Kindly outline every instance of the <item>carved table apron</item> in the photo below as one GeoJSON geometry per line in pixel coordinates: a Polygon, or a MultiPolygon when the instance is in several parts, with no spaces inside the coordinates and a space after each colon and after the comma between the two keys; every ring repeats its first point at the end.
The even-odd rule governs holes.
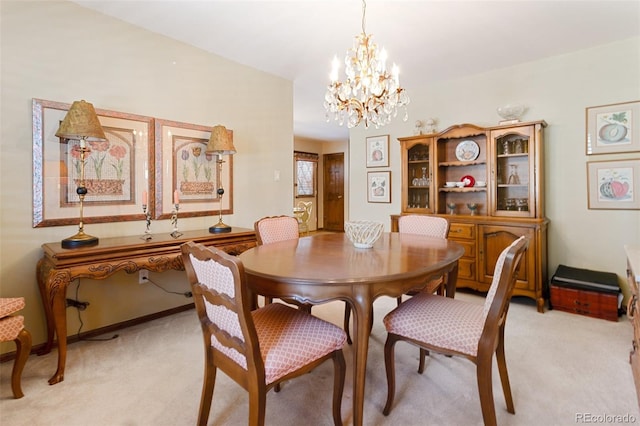
{"type": "Polygon", "coordinates": [[[130,274],[142,269],[157,272],[172,270],[185,270],[181,257],[180,246],[187,241],[193,241],[209,246],[214,246],[235,255],[255,246],[256,242],[254,230],[234,227],[230,233],[212,234],[206,230],[186,231],[178,238],[174,238],[167,234],[154,234],[151,240],[145,241],[138,236],[107,238],[100,239],[99,245],[72,249],[63,249],[60,242],[42,244],[44,255],[38,262],[36,274],[47,322],[47,341],[45,347],[38,353],[41,355],[49,353],[53,346],[55,332],[58,340],[58,358],[57,371],[49,380],[49,384],[56,384],[64,379],[67,345],[66,302],[66,289],[73,280],[83,278],[98,280],[105,279],[117,272],[124,271],[130,274]]]}

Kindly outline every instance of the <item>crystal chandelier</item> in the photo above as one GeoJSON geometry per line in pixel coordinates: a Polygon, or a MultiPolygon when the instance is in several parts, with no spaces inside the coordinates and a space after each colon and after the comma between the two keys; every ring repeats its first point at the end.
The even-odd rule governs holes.
{"type": "Polygon", "coordinates": [[[406,106],[410,101],[406,92],[399,84],[399,69],[394,63],[390,74],[386,67],[387,54],[384,49],[379,52],[376,44],[372,42],[372,35],[367,35],[365,31],[365,16],[366,4],[363,0],[362,27],[362,33],[355,38],[354,46],[348,50],[345,59],[345,72],[347,77],[345,81],[338,81],[338,72],[340,65],[338,58],[334,57],[330,77],[331,81],[327,88],[324,104],[328,123],[333,117],[340,125],[344,124],[345,118],[350,129],[364,121],[365,128],[372,124],[377,128],[389,123],[393,117],[397,116],[398,108],[404,107],[404,115],[403,120],[407,122],[408,116],[406,106]]]}

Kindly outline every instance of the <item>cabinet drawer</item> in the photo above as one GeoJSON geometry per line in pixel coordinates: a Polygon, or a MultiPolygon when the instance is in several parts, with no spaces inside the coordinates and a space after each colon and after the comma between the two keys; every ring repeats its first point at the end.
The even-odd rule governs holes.
{"type": "Polygon", "coordinates": [[[475,239],[476,235],[475,234],[475,224],[451,223],[449,233],[449,237],[453,238],[466,239],[475,239]]]}
{"type": "Polygon", "coordinates": [[[462,246],[463,246],[464,250],[463,258],[474,259],[475,259],[476,255],[476,241],[460,240],[454,238],[453,240],[462,246]]]}
{"type": "Polygon", "coordinates": [[[560,287],[551,285],[551,304],[554,309],[613,321],[618,321],[618,296],[615,294],[608,294],[582,290],[560,287]]]}
{"type": "Polygon", "coordinates": [[[458,278],[463,279],[475,280],[475,261],[467,259],[461,258],[458,263],[458,278]]]}

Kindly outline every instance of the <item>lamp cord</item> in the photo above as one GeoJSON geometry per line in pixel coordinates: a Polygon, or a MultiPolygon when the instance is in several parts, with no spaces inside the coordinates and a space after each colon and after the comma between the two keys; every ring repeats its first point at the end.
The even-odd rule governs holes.
{"type": "MultiPolygon", "coordinates": [[[[78,318],[80,325],[77,332],[77,336],[78,340],[91,341],[109,341],[118,338],[119,336],[118,334],[114,334],[111,338],[86,338],[81,336],[80,333],[84,325],[80,311],[80,309],[77,309],[78,314],[78,318]]],[[[79,300],[79,289],[81,283],[79,278],[76,288],[76,299],[74,300],[79,300]]]]}

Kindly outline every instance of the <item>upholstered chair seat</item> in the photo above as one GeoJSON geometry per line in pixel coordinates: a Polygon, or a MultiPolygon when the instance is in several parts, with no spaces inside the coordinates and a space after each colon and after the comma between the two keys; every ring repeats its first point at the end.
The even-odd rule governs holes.
{"type": "Polygon", "coordinates": [[[25,301],[23,297],[17,298],[0,298],[0,341],[4,342],[11,341],[15,341],[16,345],[16,356],[12,370],[11,383],[14,398],[18,399],[24,396],[21,386],[21,376],[30,352],[32,344],[31,334],[24,328],[24,317],[21,315],[13,315],[25,307],[25,301]]]}
{"type": "Polygon", "coordinates": [[[395,311],[393,315],[387,316],[384,320],[384,324],[388,332],[400,335],[409,339],[427,342],[433,345],[471,356],[476,356],[478,341],[484,327],[483,306],[426,293],[420,293],[403,302],[395,311]]]}

